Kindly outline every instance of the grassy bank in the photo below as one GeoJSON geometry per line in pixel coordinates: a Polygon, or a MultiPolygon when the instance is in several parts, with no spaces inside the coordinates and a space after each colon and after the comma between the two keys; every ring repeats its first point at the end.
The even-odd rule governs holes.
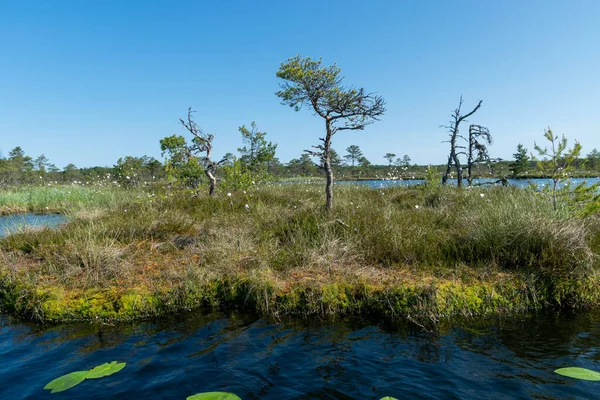
{"type": "MultiPolygon", "coordinates": [[[[600,305],[599,275],[600,223],[597,218],[571,219],[553,212],[549,200],[533,192],[511,188],[495,188],[479,191],[444,188],[394,188],[381,191],[348,185],[336,187],[336,207],[329,215],[322,210],[323,196],[321,185],[274,185],[208,198],[182,192],[170,193],[160,190],[128,191],[116,188],[73,203],[61,197],[43,201],[31,195],[28,201],[37,210],[66,212],[71,222],[58,230],[24,231],[0,240],[0,300],[4,311],[42,321],[134,319],[203,306],[250,308],[269,315],[330,316],[361,313],[391,318],[407,318],[422,324],[457,315],[465,316],[510,313],[549,307],[588,307],[600,305]]],[[[22,197],[2,196],[4,209],[22,207],[22,197]]],[[[53,189],[39,189],[42,197],[53,189]]]]}

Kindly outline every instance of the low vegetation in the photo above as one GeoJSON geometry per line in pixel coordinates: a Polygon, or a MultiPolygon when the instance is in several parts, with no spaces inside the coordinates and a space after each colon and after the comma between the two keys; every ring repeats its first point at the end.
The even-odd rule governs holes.
{"type": "Polygon", "coordinates": [[[320,144],[283,166],[276,157],[277,144],[268,141],[255,122],[239,128],[245,146],[238,149],[239,157],[227,152],[219,161],[213,152],[214,133],[204,132],[194,119],[191,107],[180,123],[186,136],[176,134],[159,140],[165,165],[152,157],[123,157],[112,167],[97,167],[80,170],[70,163],[62,172],[43,155],[33,160],[18,146],[0,161],[0,213],[57,212],[66,214],[70,222],[57,230],[25,229],[0,240],[0,304],[5,311],[40,321],[133,319],[203,306],[251,308],[269,316],[369,314],[391,319],[401,317],[423,324],[449,317],[507,313],[550,307],[586,307],[599,305],[600,183],[571,185],[571,177],[600,174],[600,156],[595,149],[583,159],[578,141],[569,148],[566,139],[545,131],[548,148],[533,144],[539,158],[527,156],[528,150],[519,143],[513,163],[489,156],[492,134],[482,125],[469,124],[468,135],[458,130],[481,107],[481,101],[468,113],[461,112],[462,97],[448,127],[450,150],[446,166],[411,166],[409,155],[384,154],[388,165],[372,165],[356,144],[348,146],[342,157],[331,147],[334,134],[346,130],[362,130],[385,113],[385,99],[362,89],[343,86],[341,71],[336,65],[323,66],[320,60],[297,56],[281,64],[276,76],[282,81],[277,97],[296,110],[306,107],[322,118],[326,129],[320,144]],[[339,178],[424,179],[421,187],[376,190],[349,184],[336,186],[335,208],[333,199],[334,173],[339,178]],[[551,185],[526,189],[475,186],[474,178],[491,176],[507,186],[508,178],[543,176],[551,185]],[[442,185],[456,179],[456,187],[442,185]],[[463,168],[467,187],[463,188],[463,168]],[[324,197],[319,189],[325,183],[324,197]]]}
{"type": "Polygon", "coordinates": [[[63,211],[70,222],[57,230],[25,230],[0,240],[0,301],[4,311],[40,321],[93,320],[116,320],[140,318],[203,306],[250,308],[269,316],[300,315],[332,316],[363,313],[389,318],[407,318],[422,325],[455,315],[480,315],[518,312],[546,307],[588,307],[600,304],[599,278],[600,222],[597,216],[579,217],[567,208],[554,211],[552,201],[543,192],[505,187],[461,190],[450,187],[429,186],[375,190],[353,185],[337,186],[337,205],[329,212],[324,211],[321,184],[254,185],[244,191],[218,192],[213,196],[159,186],[136,189],[77,187],[22,189],[3,193],[3,210],[63,211]]]}

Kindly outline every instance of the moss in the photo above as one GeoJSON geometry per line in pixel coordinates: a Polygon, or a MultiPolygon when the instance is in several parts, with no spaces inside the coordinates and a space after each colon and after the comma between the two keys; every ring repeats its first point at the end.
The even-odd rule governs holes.
{"type": "Polygon", "coordinates": [[[370,285],[362,282],[356,283],[337,282],[320,285],[300,285],[290,288],[279,287],[270,282],[257,283],[245,278],[216,279],[201,285],[185,285],[179,288],[151,293],[145,289],[129,289],[123,292],[114,287],[82,291],[67,291],[58,287],[28,288],[26,284],[9,281],[4,277],[2,287],[2,302],[4,309],[17,314],[51,322],[81,320],[127,320],[163,314],[179,310],[207,306],[215,308],[236,307],[248,308],[274,315],[310,315],[333,316],[345,314],[365,314],[384,317],[389,319],[406,318],[425,320],[438,320],[452,317],[511,313],[537,309],[546,304],[552,304],[582,307],[600,304],[599,281],[554,281],[554,287],[530,288],[527,283],[517,278],[498,283],[484,282],[465,284],[458,281],[433,281],[429,283],[405,283],[398,285],[370,285]]]}

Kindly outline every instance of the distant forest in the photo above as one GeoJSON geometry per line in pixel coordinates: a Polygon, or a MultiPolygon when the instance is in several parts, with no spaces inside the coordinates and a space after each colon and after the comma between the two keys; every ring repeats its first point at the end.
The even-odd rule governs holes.
{"type": "MultiPolygon", "coordinates": [[[[128,156],[118,159],[115,165],[80,168],[71,163],[62,169],[58,168],[43,154],[35,158],[26,154],[22,147],[14,147],[5,158],[0,158],[0,185],[7,186],[58,183],[109,181],[127,187],[132,187],[168,179],[168,164],[149,156],[138,157],[128,156]]],[[[374,164],[364,157],[359,147],[353,144],[347,148],[345,153],[341,156],[336,152],[332,151],[332,164],[338,180],[349,179],[423,179],[429,166],[412,164],[409,156],[396,157],[392,152],[383,155],[388,161],[387,165],[374,164]]],[[[479,178],[492,177],[521,178],[542,177],[536,166],[536,162],[531,160],[528,151],[523,146],[519,146],[512,160],[497,160],[475,164],[474,175],[479,178]]],[[[300,156],[282,164],[276,156],[264,162],[264,179],[269,180],[278,180],[296,177],[314,178],[325,176],[313,157],[305,153],[300,156]]],[[[600,153],[595,148],[584,158],[577,159],[574,163],[575,169],[572,174],[575,177],[596,177],[600,175],[600,153]]],[[[217,176],[221,180],[234,163],[246,160],[243,153],[236,157],[232,153],[228,153],[217,176]]],[[[441,175],[446,166],[440,164],[430,166],[441,175]]],[[[198,179],[203,180],[200,174],[198,179]]]]}

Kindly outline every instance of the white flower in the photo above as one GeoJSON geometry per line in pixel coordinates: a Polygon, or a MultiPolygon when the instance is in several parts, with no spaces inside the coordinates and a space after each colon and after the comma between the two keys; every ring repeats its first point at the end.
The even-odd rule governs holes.
{"type": "Polygon", "coordinates": [[[243,194],[246,194],[246,191],[244,189],[243,194]]]}
{"type": "Polygon", "coordinates": [[[245,204],[245,210],[248,211],[249,211],[250,208],[248,204],[245,204]]]}
{"type": "Polygon", "coordinates": [[[227,196],[230,197],[233,195],[231,193],[227,193],[227,196]]]}
{"type": "Polygon", "coordinates": [[[415,208],[418,209],[419,209],[419,205],[415,205],[415,208]]]}
{"type": "Polygon", "coordinates": [[[480,197],[483,198],[485,197],[484,193],[480,193],[480,197]]]}

